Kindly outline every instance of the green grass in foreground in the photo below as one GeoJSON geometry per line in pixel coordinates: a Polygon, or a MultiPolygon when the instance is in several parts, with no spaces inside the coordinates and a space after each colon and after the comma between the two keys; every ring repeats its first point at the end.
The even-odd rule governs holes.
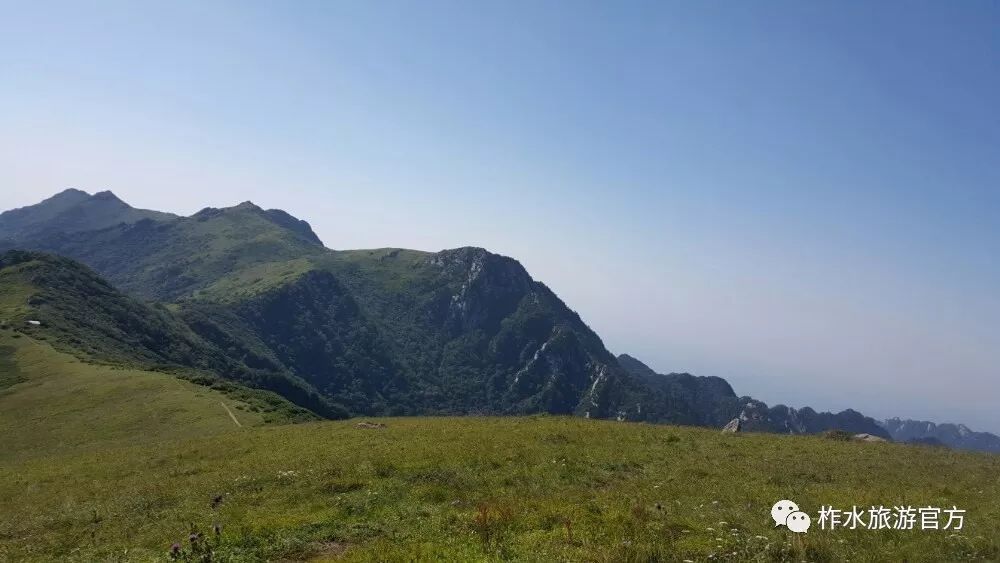
{"type": "Polygon", "coordinates": [[[731,560],[844,561],[997,559],[1000,555],[1000,457],[899,445],[844,442],[814,437],[723,435],[714,430],[550,417],[502,418],[380,418],[386,429],[357,428],[357,420],[278,426],[262,426],[258,417],[227,403],[244,426],[237,427],[218,403],[227,399],[213,391],[162,375],[84,365],[29,339],[7,340],[23,381],[0,392],[0,560],[166,560],[171,543],[187,544],[191,525],[212,541],[218,561],[381,560],[676,561],[731,560]],[[816,526],[804,536],[773,528],[768,513],[773,501],[791,498],[815,517],[820,505],[956,505],[967,510],[965,529],[955,534],[945,531],[823,531],[816,526]]]}

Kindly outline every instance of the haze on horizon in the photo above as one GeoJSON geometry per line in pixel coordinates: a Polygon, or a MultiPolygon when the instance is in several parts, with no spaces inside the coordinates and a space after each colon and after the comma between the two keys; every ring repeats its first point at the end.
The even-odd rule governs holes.
{"type": "Polygon", "coordinates": [[[8,3],[0,35],[0,210],[32,204],[66,188],[112,191],[134,206],[184,214],[247,200],[306,219],[329,248],[401,247],[434,250],[475,244],[516,258],[581,314],[614,353],[628,352],[656,369],[726,377],[738,393],[799,407],[965,423],[977,430],[1000,431],[1000,329],[1000,34],[1000,5],[988,1],[847,3],[522,2],[469,4],[454,2],[104,2],[86,5],[69,2],[8,3]]]}

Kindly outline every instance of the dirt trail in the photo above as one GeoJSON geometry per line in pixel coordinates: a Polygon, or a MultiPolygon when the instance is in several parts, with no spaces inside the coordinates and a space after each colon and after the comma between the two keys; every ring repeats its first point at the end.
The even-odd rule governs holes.
{"type": "Polygon", "coordinates": [[[242,427],[242,425],[234,415],[227,405],[224,402],[220,401],[220,405],[223,407],[237,427],[242,427]]]}

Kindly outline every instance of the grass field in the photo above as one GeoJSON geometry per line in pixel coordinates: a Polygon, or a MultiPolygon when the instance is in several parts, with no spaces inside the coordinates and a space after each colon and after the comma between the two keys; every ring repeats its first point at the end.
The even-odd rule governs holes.
{"type": "Polygon", "coordinates": [[[724,435],[715,430],[551,417],[501,418],[401,418],[373,420],[385,428],[358,428],[358,420],[270,426],[248,407],[214,391],[160,374],[92,366],[51,350],[45,343],[4,335],[0,347],[0,419],[0,560],[165,561],[173,543],[181,544],[180,557],[191,555],[190,532],[203,533],[193,549],[212,548],[215,561],[436,560],[704,561],[709,560],[800,561],[938,561],[1000,559],[1000,457],[920,447],[762,434],[724,435]],[[820,530],[817,524],[804,536],[773,526],[768,513],[774,500],[791,498],[814,517],[820,505],[957,506],[967,511],[963,531],[877,530],[820,530]],[[238,427],[220,403],[225,403],[243,426],[238,427]]]}
{"type": "Polygon", "coordinates": [[[150,443],[186,436],[206,436],[238,429],[221,404],[228,404],[243,426],[256,426],[264,421],[260,414],[248,411],[245,405],[211,389],[186,382],[170,375],[88,364],[68,355],[55,352],[46,344],[26,337],[14,338],[6,335],[0,338],[0,382],[8,378],[19,383],[4,389],[0,383],[0,435],[3,446],[0,450],[0,462],[5,463],[92,451],[107,452],[111,447],[150,443]]]}

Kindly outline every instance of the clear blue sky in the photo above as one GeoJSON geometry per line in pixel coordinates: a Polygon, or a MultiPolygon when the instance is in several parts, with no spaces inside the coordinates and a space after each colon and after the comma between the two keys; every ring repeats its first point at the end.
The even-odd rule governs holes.
{"type": "Polygon", "coordinates": [[[473,244],[516,257],[583,315],[614,352],[630,352],[656,368],[727,377],[738,392],[773,402],[956,422],[1000,432],[1000,155],[1000,3],[974,0],[959,2],[243,2],[2,2],[0,22],[0,209],[29,204],[64,188],[110,189],[134,205],[183,213],[250,200],[306,218],[331,248],[398,246],[431,250],[473,244]]]}

